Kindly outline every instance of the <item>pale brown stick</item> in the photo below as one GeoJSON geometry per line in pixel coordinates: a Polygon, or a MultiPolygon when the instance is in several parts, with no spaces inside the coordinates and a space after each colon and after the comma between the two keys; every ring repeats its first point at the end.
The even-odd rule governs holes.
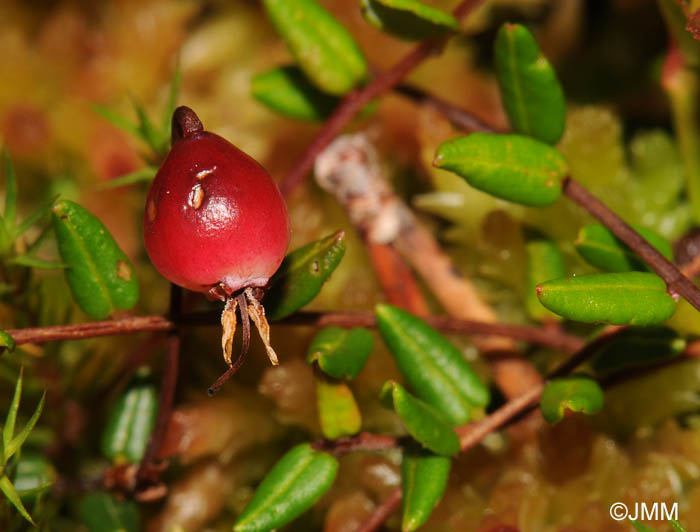
{"type": "MultiPolygon", "coordinates": [[[[316,160],[315,177],[320,187],[334,195],[347,212],[351,221],[369,242],[392,245],[413,267],[449,314],[458,318],[473,319],[485,322],[496,322],[496,313],[480,296],[470,281],[463,276],[429,231],[422,225],[408,206],[396,195],[383,174],[377,152],[364,134],[339,136],[316,160]]],[[[492,359],[494,379],[507,397],[516,397],[531,386],[542,383],[540,373],[527,361],[511,356],[492,359]]],[[[514,353],[517,347],[510,339],[478,336],[472,338],[474,345],[483,352],[514,353]]]]}

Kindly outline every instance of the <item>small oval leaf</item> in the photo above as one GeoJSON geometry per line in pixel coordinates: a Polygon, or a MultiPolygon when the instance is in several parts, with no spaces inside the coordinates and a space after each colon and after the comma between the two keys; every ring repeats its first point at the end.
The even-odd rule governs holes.
{"type": "Polygon", "coordinates": [[[321,90],[330,94],[341,95],[349,91],[366,77],[368,69],[366,61],[358,45],[345,27],[315,0],[264,0],[264,5],[273,24],[284,40],[296,60],[309,79],[321,90]]]}
{"type": "Polygon", "coordinates": [[[598,412],[604,404],[604,393],[596,381],[590,378],[581,376],[570,377],[552,380],[546,384],[541,397],[540,406],[544,419],[553,425],[563,419],[565,411],[582,412],[589,415],[598,412]]]}
{"type": "Polygon", "coordinates": [[[290,65],[273,69],[257,76],[252,81],[252,93],[255,98],[270,108],[284,115],[298,120],[315,121],[322,121],[331,114],[340,101],[337,97],[324,93],[315,87],[298,67],[290,65]]]}
{"type": "Polygon", "coordinates": [[[527,263],[526,274],[526,287],[525,306],[528,313],[533,319],[541,321],[561,318],[554,314],[542,305],[537,297],[536,290],[537,285],[542,282],[566,276],[566,269],[563,256],[555,242],[541,233],[529,232],[525,246],[527,263]]]}
{"type": "Polygon", "coordinates": [[[118,309],[126,310],[131,308],[136,304],[139,294],[139,287],[132,264],[99,219],[78,204],[67,200],[63,200],[56,203],[52,210],[59,251],[63,262],[69,266],[64,272],[74,298],[83,311],[95,319],[102,319],[118,309]]]}
{"type": "Polygon", "coordinates": [[[489,402],[489,392],[487,388],[462,355],[460,351],[443,336],[423,321],[407,312],[388,304],[379,304],[375,310],[378,330],[391,352],[401,372],[412,390],[423,400],[444,414],[454,424],[466,423],[470,418],[473,406],[482,407],[489,402]]]}
{"type": "Polygon", "coordinates": [[[591,367],[599,374],[607,374],[628,368],[653,364],[674,358],[682,353],[688,343],[674,331],[667,327],[629,327],[618,333],[600,348],[591,359],[591,367]]]}
{"type": "MultiPolygon", "coordinates": [[[[575,245],[577,251],[589,264],[606,271],[612,272],[641,271],[647,271],[651,269],[630,248],[616,237],[611,231],[601,224],[592,224],[582,228],[579,232],[575,245]]],[[[669,260],[673,262],[673,252],[671,244],[664,237],[649,229],[636,225],[632,227],[664,256],[669,260]]]]}
{"type": "Polygon", "coordinates": [[[52,464],[42,455],[23,451],[16,465],[15,473],[12,484],[23,501],[30,502],[36,500],[36,496],[50,487],[55,481],[57,477],[56,471],[52,464]]]}
{"type": "Polygon", "coordinates": [[[431,37],[453,32],[458,32],[462,29],[458,20],[451,14],[423,3],[417,0],[361,0],[361,9],[366,20],[379,29],[405,40],[416,41],[431,37]]]}
{"type": "Polygon", "coordinates": [[[352,392],[347,383],[319,376],[316,380],[316,390],[320,422],[323,435],[329,439],[335,439],[356,434],[360,430],[362,419],[359,409],[352,392]]]}
{"type": "Polygon", "coordinates": [[[323,284],[339,264],[345,252],[344,231],[339,231],[334,234],[318,241],[308,244],[288,254],[283,261],[280,267],[269,282],[269,289],[266,293],[264,300],[267,318],[271,321],[278,320],[291,314],[311,301],[320,291],[323,284]]]}
{"type": "Polygon", "coordinates": [[[407,431],[414,439],[424,447],[440,455],[453,456],[459,452],[459,439],[447,417],[433,407],[408,393],[402,386],[393,381],[387,381],[381,391],[381,399],[388,406],[393,407],[407,431]]]}
{"type": "Polygon", "coordinates": [[[154,426],[158,410],[158,394],[147,373],[137,375],[122,394],[117,398],[108,415],[106,425],[102,435],[101,444],[102,454],[107,458],[117,463],[137,463],[143,458],[154,426]]]}
{"type": "Polygon", "coordinates": [[[86,495],[81,501],[79,511],[81,521],[87,528],[89,532],[138,532],[141,528],[140,512],[138,506],[133,501],[118,502],[113,496],[107,493],[97,492],[86,495]]]}
{"type": "Polygon", "coordinates": [[[542,304],[550,310],[568,319],[586,323],[606,323],[616,325],[648,325],[663,322],[674,314],[676,304],[673,298],[668,294],[665,282],[655,274],[638,272],[626,272],[585,275],[554,280],[540,284],[537,288],[537,295],[542,304]]]}
{"type": "Polygon", "coordinates": [[[451,463],[451,458],[434,454],[418,448],[412,447],[404,451],[402,461],[402,532],[412,532],[424,524],[441,498],[447,485],[451,463]]]}
{"type": "Polygon", "coordinates": [[[16,343],[13,337],[9,334],[3,331],[0,331],[0,354],[6,350],[10,352],[14,351],[16,347],[16,343]]]}
{"type": "Polygon", "coordinates": [[[374,345],[373,335],[367,330],[362,328],[344,329],[340,327],[327,327],[316,334],[308,350],[307,359],[308,363],[316,362],[322,371],[328,375],[337,379],[353,379],[362,371],[374,345]]]}
{"type": "Polygon", "coordinates": [[[252,499],[233,527],[236,532],[266,532],[277,528],[293,520],[309,508],[329,489],[335,478],[338,467],[338,461],[329,454],[313,450],[309,444],[302,444],[293,448],[281,458],[261,482],[252,499]]]}
{"type": "Polygon", "coordinates": [[[566,106],[565,97],[554,70],[542,52],[530,31],[522,25],[506,23],[502,25],[497,35],[495,46],[495,65],[503,104],[513,130],[519,133],[533,137],[549,144],[556,144],[563,134],[566,117],[566,106]]]}
{"type": "Polygon", "coordinates": [[[553,148],[535,139],[517,135],[502,135],[483,133],[475,133],[448,141],[439,146],[433,165],[453,172],[466,180],[471,186],[494,196],[513,202],[531,206],[546,206],[555,202],[561,194],[562,180],[568,173],[568,165],[563,156],[553,148]]]}

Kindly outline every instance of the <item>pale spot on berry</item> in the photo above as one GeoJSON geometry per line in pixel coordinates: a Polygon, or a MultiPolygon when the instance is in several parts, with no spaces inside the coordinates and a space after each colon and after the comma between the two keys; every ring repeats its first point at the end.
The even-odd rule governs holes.
{"type": "Polygon", "coordinates": [[[199,171],[196,175],[197,180],[201,180],[203,179],[207,176],[211,174],[218,168],[215,164],[212,168],[199,171]]]}
{"type": "Polygon", "coordinates": [[[201,184],[196,184],[192,189],[189,196],[188,200],[188,204],[195,209],[199,209],[203,201],[204,197],[204,190],[201,184]]]}
{"type": "Polygon", "coordinates": [[[117,276],[121,279],[125,281],[130,281],[132,276],[131,268],[126,261],[122,260],[118,260],[116,264],[116,268],[117,276]]]}
{"type": "Polygon", "coordinates": [[[147,214],[149,222],[153,222],[155,220],[157,212],[156,206],[154,201],[150,200],[148,203],[147,210],[147,214]]]}

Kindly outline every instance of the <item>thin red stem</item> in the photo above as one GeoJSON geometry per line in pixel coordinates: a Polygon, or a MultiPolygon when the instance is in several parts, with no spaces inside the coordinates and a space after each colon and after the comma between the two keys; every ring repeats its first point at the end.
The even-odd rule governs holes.
{"type": "Polygon", "coordinates": [[[315,450],[331,452],[339,456],[349,452],[360,451],[379,451],[394,448],[400,443],[397,438],[389,435],[377,434],[366,432],[362,432],[354,436],[335,440],[319,440],[312,445],[315,450]]]}
{"type": "Polygon", "coordinates": [[[604,224],[612,233],[626,244],[634,251],[667,283],[669,292],[673,295],[677,294],[682,296],[697,309],[700,310],[700,290],[672,263],[661,254],[623,220],[577,182],[570,177],[565,179],[563,186],[563,193],[577,203],[604,224]]]}
{"type": "Polygon", "coordinates": [[[399,506],[401,502],[402,496],[401,488],[396,488],[381,505],[376,508],[370,518],[354,531],[357,532],[373,532],[379,529],[382,525],[399,506]]]}
{"type": "MultiPolygon", "coordinates": [[[[220,316],[214,312],[182,314],[174,319],[158,315],[142,316],[77,324],[6,330],[14,338],[17,345],[55,341],[83,339],[106,336],[133,334],[144,332],[167,332],[179,327],[208,326],[218,325],[220,316]]],[[[500,324],[458,319],[445,316],[424,316],[423,319],[432,326],[444,333],[492,335],[511,338],[533,344],[546,346],[568,352],[576,352],[585,343],[579,338],[560,331],[552,331],[532,326],[500,324]]],[[[275,325],[288,325],[318,327],[336,326],[347,327],[376,327],[376,322],[373,312],[316,312],[300,311],[280,321],[275,325]]]]}
{"type": "Polygon", "coordinates": [[[425,103],[431,105],[436,109],[457,129],[468,132],[505,133],[494,126],[488,124],[473,114],[438,97],[413,85],[402,84],[395,88],[396,92],[418,103],[425,103]]]}

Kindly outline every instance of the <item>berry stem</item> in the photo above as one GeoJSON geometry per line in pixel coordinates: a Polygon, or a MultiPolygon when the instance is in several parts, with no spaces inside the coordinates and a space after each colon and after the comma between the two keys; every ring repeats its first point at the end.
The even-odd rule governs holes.
{"type": "MultiPolygon", "coordinates": [[[[168,332],[166,354],[161,384],[159,401],[160,405],[155,429],[151,435],[145,455],[140,464],[137,475],[138,480],[143,483],[148,483],[149,468],[156,460],[160,452],[162,444],[172,412],[178,373],[181,342],[181,335],[178,327],[168,332]]],[[[182,289],[178,286],[171,284],[169,313],[171,320],[181,315],[182,289]]]]}
{"type": "Polygon", "coordinates": [[[200,133],[204,130],[203,125],[199,118],[193,110],[186,106],[180,106],[174,111],[172,120],[171,131],[171,143],[174,144],[179,140],[200,133]]]}

